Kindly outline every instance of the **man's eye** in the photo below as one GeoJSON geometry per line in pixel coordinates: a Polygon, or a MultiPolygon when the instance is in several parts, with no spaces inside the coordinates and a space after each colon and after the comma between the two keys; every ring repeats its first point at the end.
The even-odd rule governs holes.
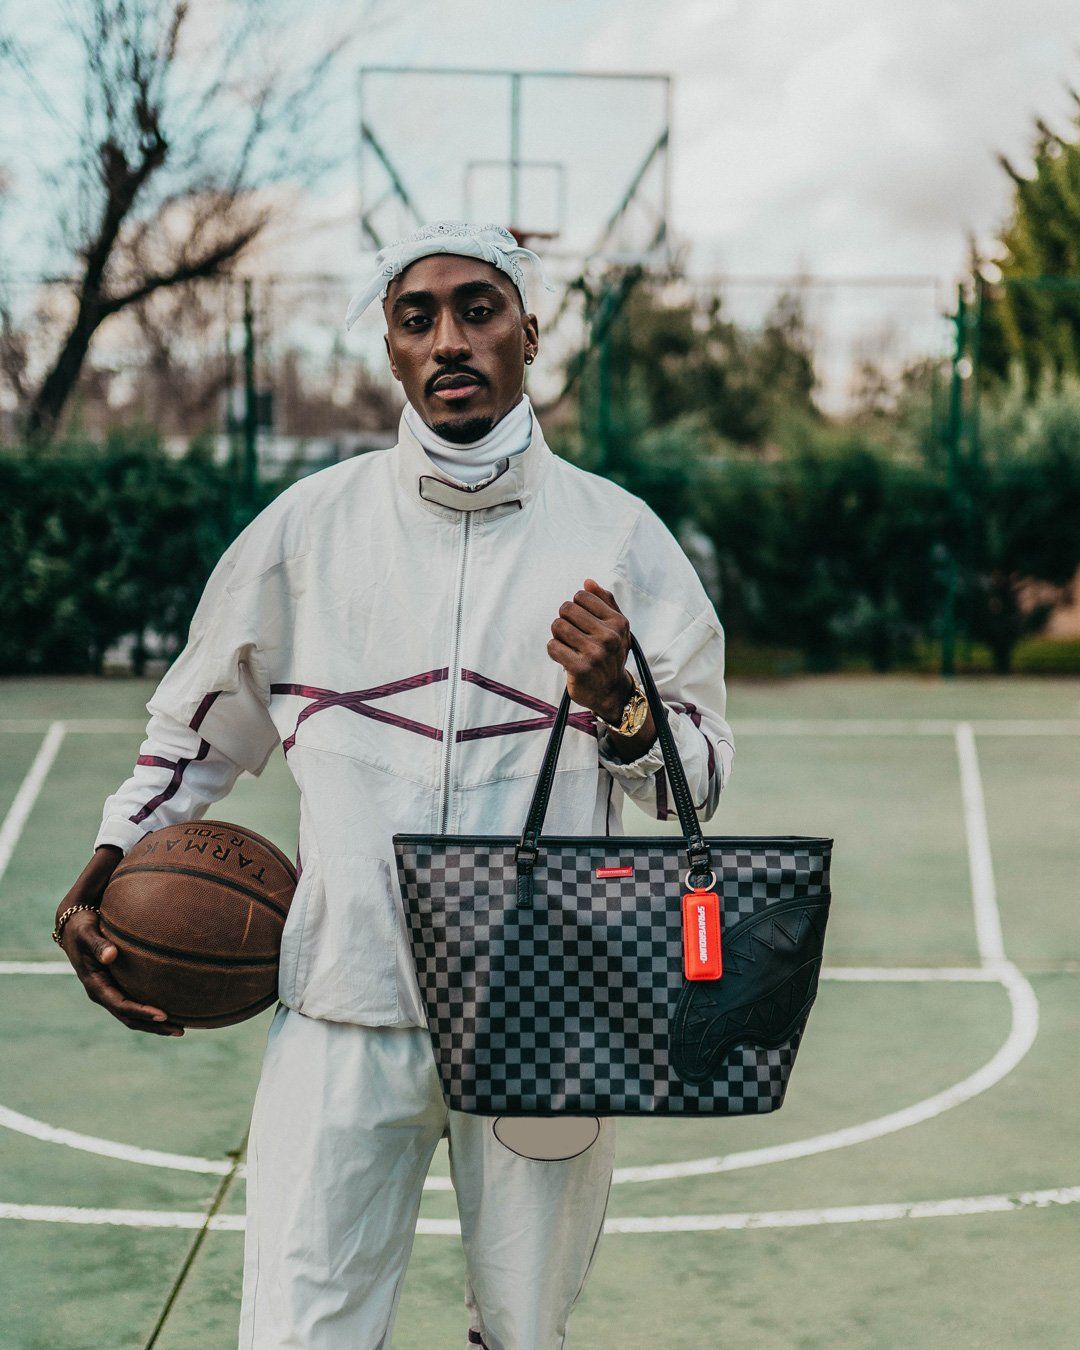
{"type": "Polygon", "coordinates": [[[471,315],[484,316],[493,312],[489,306],[481,305],[476,305],[469,308],[466,312],[467,315],[471,315]]]}
{"type": "Polygon", "coordinates": [[[404,327],[416,327],[428,321],[426,315],[420,314],[415,314],[404,317],[406,318],[402,321],[404,327]]]}

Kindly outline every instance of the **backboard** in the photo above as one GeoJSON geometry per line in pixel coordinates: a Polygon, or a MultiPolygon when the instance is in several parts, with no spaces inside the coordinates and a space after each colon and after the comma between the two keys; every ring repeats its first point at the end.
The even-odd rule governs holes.
{"type": "Polygon", "coordinates": [[[370,66],[359,71],[359,130],[358,145],[360,249],[365,255],[435,219],[478,219],[502,224],[542,257],[557,294],[531,286],[529,302],[542,324],[541,358],[531,378],[537,382],[583,340],[581,282],[626,267],[666,268],[670,262],[670,130],[672,91],[670,76],[655,73],[538,71],[370,66]]]}

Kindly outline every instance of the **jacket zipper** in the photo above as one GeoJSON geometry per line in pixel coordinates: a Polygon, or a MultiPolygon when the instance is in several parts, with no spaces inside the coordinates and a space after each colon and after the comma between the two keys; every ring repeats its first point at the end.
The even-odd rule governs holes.
{"type": "Polygon", "coordinates": [[[464,517],[455,615],[452,653],[448,673],[450,684],[448,719],[444,734],[445,745],[443,767],[443,798],[441,814],[440,832],[447,833],[450,799],[451,770],[456,702],[456,692],[459,682],[458,668],[464,584],[472,513],[467,511],[462,513],[464,517]]]}

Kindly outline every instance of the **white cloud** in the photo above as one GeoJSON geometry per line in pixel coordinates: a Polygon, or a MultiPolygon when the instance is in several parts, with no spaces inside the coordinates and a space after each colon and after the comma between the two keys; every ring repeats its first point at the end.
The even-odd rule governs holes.
{"type": "Polygon", "coordinates": [[[672,69],[677,76],[674,215],[677,227],[734,270],[785,270],[803,259],[822,272],[921,270],[948,277],[963,263],[967,230],[986,236],[1003,221],[1009,198],[1008,183],[994,156],[1000,149],[1023,163],[1037,113],[1061,124],[1069,111],[1066,81],[1080,82],[1080,12],[1071,0],[1038,0],[1025,6],[962,0],[830,0],[829,4],[773,0],[739,3],[686,0],[680,5],[620,4],[584,53],[587,64],[604,60],[672,69]]]}
{"type": "MultiPolygon", "coordinates": [[[[1062,123],[1070,110],[1066,81],[1080,82],[1080,12],[1074,0],[1032,0],[1026,5],[989,0],[702,0],[460,0],[451,7],[437,0],[349,0],[340,13],[354,24],[366,62],[671,71],[675,78],[673,213],[675,227],[696,244],[698,258],[742,271],[784,271],[803,263],[825,272],[921,270],[950,277],[963,262],[967,231],[988,236],[1004,219],[1010,188],[994,152],[1025,162],[1036,113],[1062,123]]],[[[335,125],[312,134],[352,135],[353,71],[340,71],[335,125]]],[[[0,147],[0,160],[24,182],[24,157],[15,141],[0,147]]],[[[355,185],[344,182],[326,193],[332,212],[355,185]]],[[[612,118],[613,146],[626,128],[622,110],[612,118]]],[[[35,147],[41,161],[53,159],[43,144],[35,147]]],[[[429,111],[433,136],[441,109],[429,111]]],[[[19,0],[15,11],[33,12],[26,0],[19,0]]],[[[343,247],[356,249],[354,228],[343,247]]],[[[343,241],[334,250],[341,265],[343,241]]]]}

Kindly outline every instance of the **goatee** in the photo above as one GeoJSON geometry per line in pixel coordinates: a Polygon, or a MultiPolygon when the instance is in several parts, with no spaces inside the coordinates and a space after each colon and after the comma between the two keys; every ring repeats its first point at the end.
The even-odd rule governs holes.
{"type": "Polygon", "coordinates": [[[431,423],[432,430],[439,436],[450,443],[464,445],[480,440],[490,432],[495,424],[495,420],[490,417],[474,417],[459,421],[447,421],[431,423]]]}

